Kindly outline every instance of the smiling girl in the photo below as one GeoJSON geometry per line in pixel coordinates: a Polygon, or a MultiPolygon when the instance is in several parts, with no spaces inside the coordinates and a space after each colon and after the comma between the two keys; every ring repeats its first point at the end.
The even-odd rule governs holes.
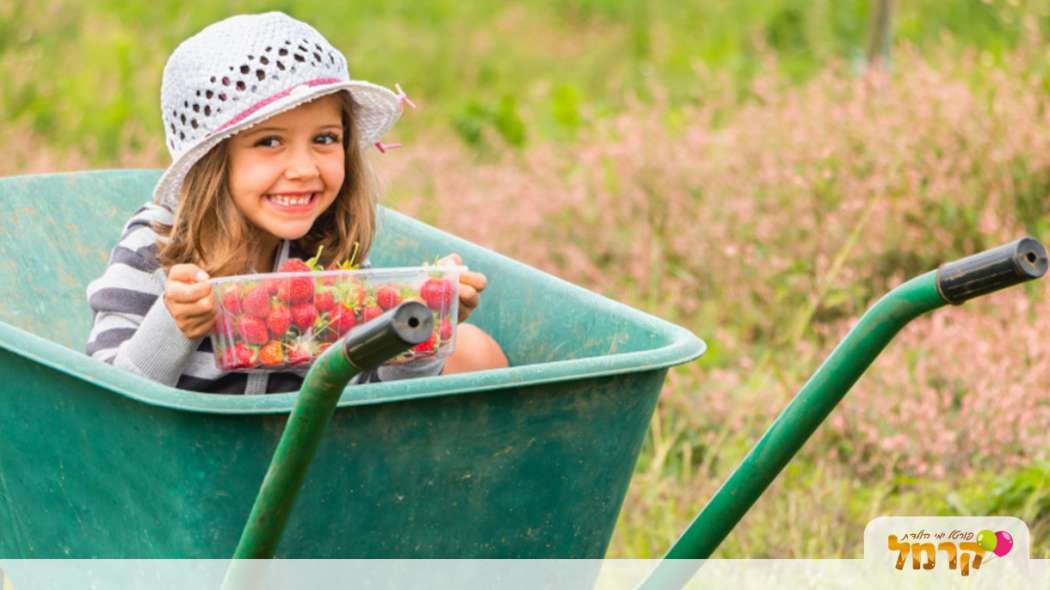
{"type": "MultiPolygon", "coordinates": [[[[207,392],[246,394],[298,390],[302,373],[226,373],[216,368],[208,334],[217,314],[209,278],[237,274],[275,271],[290,257],[307,258],[321,248],[323,265],[350,259],[358,247],[357,259],[365,259],[375,237],[376,186],[362,152],[377,143],[399,118],[406,98],[378,85],[349,79],[344,56],[311,26],[277,12],[232,17],[209,26],[177,47],[164,69],[161,104],[167,142],[173,161],[158,182],[152,202],[145,205],[128,221],[103,276],[88,285],[87,296],[95,316],[86,352],[94,358],[178,388],[207,392]]],[[[498,344],[478,328],[461,323],[455,352],[448,360],[382,367],[354,378],[359,383],[504,367],[508,363],[498,344]]],[[[461,273],[460,320],[466,320],[478,304],[487,279],[479,273],[461,273]]],[[[454,253],[444,260],[460,265],[462,259],[454,253]]]]}

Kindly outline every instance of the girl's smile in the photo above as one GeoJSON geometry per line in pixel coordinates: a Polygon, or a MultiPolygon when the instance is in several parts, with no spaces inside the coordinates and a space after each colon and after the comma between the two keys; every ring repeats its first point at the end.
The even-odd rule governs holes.
{"type": "Polygon", "coordinates": [[[276,210],[281,213],[292,215],[301,215],[310,213],[315,207],[319,200],[321,194],[320,190],[311,192],[290,192],[266,195],[267,202],[276,210]]]}
{"type": "Polygon", "coordinates": [[[229,192],[238,210],[255,226],[268,235],[267,250],[280,240],[296,240],[307,234],[318,217],[332,205],[344,182],[346,154],[344,150],[340,101],[337,95],[327,95],[267,119],[256,128],[251,128],[231,138],[229,157],[229,192]]]}

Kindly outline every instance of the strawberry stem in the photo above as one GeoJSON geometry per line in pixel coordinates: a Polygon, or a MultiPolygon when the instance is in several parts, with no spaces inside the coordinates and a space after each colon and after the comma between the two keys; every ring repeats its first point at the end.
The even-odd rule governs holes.
{"type": "Polygon", "coordinates": [[[306,261],[307,266],[309,266],[312,270],[317,271],[323,270],[319,263],[319,262],[324,247],[322,243],[318,248],[316,255],[306,261]]]}

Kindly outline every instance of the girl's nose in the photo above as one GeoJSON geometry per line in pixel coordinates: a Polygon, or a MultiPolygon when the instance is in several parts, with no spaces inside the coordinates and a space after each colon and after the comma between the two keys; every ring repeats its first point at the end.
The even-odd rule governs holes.
{"type": "Polygon", "coordinates": [[[308,178],[319,175],[318,167],[314,157],[309,148],[304,149],[295,149],[290,156],[289,161],[287,162],[285,174],[287,178],[291,179],[308,178]]]}

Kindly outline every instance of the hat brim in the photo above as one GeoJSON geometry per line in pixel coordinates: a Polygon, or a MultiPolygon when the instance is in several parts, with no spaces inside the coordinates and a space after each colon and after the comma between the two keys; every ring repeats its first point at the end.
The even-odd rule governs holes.
{"type": "Polygon", "coordinates": [[[346,81],[307,87],[296,87],[293,92],[258,109],[234,124],[208,136],[198,144],[175,158],[159,179],[153,191],[153,201],[174,211],[178,205],[180,187],[190,169],[214,147],[224,140],[273,116],[292,109],[317,98],[343,90],[349,91],[360,108],[354,115],[359,133],[359,147],[363,151],[377,142],[391,129],[401,115],[401,105],[397,95],[387,88],[364,81],[346,81]]]}

